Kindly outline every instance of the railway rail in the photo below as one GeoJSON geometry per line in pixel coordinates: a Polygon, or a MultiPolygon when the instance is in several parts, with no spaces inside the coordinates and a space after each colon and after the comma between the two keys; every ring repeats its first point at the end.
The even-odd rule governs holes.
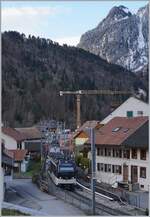
{"type": "MultiPolygon", "coordinates": [[[[96,193],[95,191],[96,195],[97,195],[101,196],[110,200],[118,201],[120,204],[125,204],[123,205],[127,204],[126,202],[121,199],[122,198],[117,195],[105,189],[100,187],[101,186],[96,185],[96,193]]],[[[90,184],[88,183],[86,183],[86,186],[79,181],[81,180],[78,180],[77,183],[78,185],[85,189],[89,191],[91,191],[90,186],[89,188],[90,184]]]]}
{"type": "MultiPolygon", "coordinates": [[[[51,188],[53,188],[53,193],[60,198],[68,202],[70,202],[74,204],[76,206],[81,206],[79,207],[83,209],[89,213],[89,212],[91,209],[91,193],[89,189],[85,189],[87,187],[85,187],[80,184],[80,188],[87,190],[86,191],[86,195],[83,194],[83,191],[80,192],[80,190],[75,188],[74,191],[72,191],[65,189],[59,187],[54,184],[50,177],[49,176],[49,180],[51,188]],[[82,203],[82,207],[81,205],[82,203]]],[[[106,205],[105,204],[98,201],[97,200],[95,205],[96,209],[96,214],[99,215],[103,215],[124,216],[133,216],[131,215],[133,214],[128,211],[126,211],[119,209],[119,206],[121,209],[121,206],[118,202],[118,209],[117,206],[111,207],[111,205],[106,205]]],[[[103,199],[104,201],[106,198],[106,204],[110,201],[110,203],[113,203],[114,199],[105,195],[103,195],[97,192],[96,195],[103,199]]]]}
{"type": "MultiPolygon", "coordinates": [[[[96,202],[95,206],[96,208],[96,214],[101,214],[103,213],[105,215],[110,214],[108,215],[119,216],[132,216],[131,213],[116,209],[112,208],[101,203],[96,202]]],[[[78,192],[74,192],[68,191],[67,193],[77,200],[79,200],[83,203],[84,203],[90,207],[91,205],[91,199],[85,196],[81,193],[81,194],[78,192]]]]}

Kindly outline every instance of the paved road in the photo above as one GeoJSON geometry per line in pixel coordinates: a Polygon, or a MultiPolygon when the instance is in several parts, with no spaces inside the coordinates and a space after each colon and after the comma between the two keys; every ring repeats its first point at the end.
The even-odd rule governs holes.
{"type": "Polygon", "coordinates": [[[8,184],[10,191],[9,190],[6,198],[7,202],[13,203],[19,205],[38,210],[42,212],[46,213],[49,215],[65,215],[63,216],[72,215],[76,215],[82,216],[80,215],[85,215],[82,211],[75,207],[63,201],[58,199],[54,196],[49,195],[39,190],[36,185],[34,185],[30,179],[16,179],[9,183],[8,184]]]}

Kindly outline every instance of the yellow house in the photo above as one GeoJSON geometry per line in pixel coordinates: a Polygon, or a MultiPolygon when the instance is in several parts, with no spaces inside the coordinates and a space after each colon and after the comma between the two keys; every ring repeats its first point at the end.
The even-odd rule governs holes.
{"type": "Polygon", "coordinates": [[[88,141],[89,137],[90,137],[87,129],[90,128],[98,129],[104,125],[100,124],[100,121],[93,120],[91,121],[87,121],[74,133],[73,137],[74,143],[76,147],[82,146],[88,141]]]}

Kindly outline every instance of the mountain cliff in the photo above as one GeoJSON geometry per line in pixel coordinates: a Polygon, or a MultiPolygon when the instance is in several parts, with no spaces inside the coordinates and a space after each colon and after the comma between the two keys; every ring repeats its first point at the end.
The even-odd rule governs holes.
{"type": "MultiPolygon", "coordinates": [[[[144,76],[148,76],[148,68],[145,73],[145,69],[148,65],[148,22],[149,12],[148,5],[139,9],[136,14],[132,14],[127,8],[123,6],[113,7],[110,11],[106,18],[101,21],[96,28],[89,31],[82,35],[78,47],[79,47],[91,52],[97,55],[111,63],[114,63],[122,66],[129,70],[139,74],[144,71],[143,77],[144,76]]],[[[145,80],[148,78],[146,77],[145,80]]]]}

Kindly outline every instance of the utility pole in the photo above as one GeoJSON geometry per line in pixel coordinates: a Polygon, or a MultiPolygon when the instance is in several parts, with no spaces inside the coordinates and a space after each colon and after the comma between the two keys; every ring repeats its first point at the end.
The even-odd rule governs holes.
{"type": "Polygon", "coordinates": [[[96,158],[95,160],[96,156],[95,143],[95,139],[94,128],[90,128],[90,132],[91,144],[91,151],[92,163],[91,168],[92,166],[91,170],[92,169],[91,186],[92,194],[92,215],[95,215],[95,193],[96,177],[96,158]]]}

